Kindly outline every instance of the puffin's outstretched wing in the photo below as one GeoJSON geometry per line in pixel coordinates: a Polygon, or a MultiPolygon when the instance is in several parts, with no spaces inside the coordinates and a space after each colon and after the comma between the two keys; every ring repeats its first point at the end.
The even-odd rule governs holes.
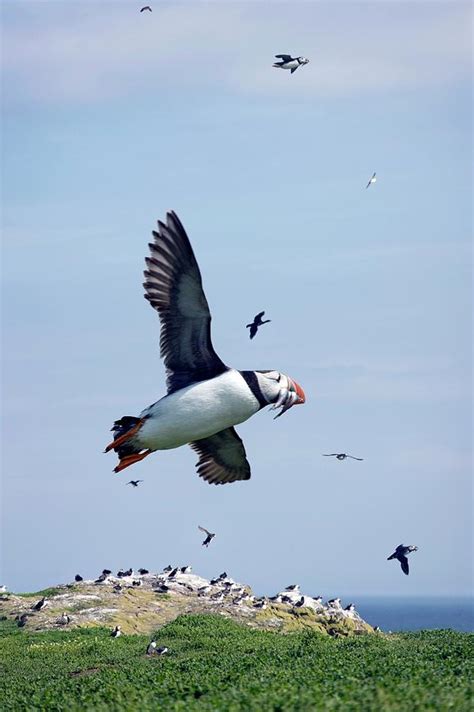
{"type": "Polygon", "coordinates": [[[288,62],[292,60],[292,59],[291,55],[285,54],[279,54],[274,56],[279,59],[280,59],[284,62],[288,62]]]}
{"type": "Polygon", "coordinates": [[[199,476],[208,482],[214,484],[220,484],[249,479],[251,475],[250,468],[243,443],[234,428],[230,427],[206,438],[190,443],[191,447],[201,456],[196,466],[199,476]]]}
{"type": "Polygon", "coordinates": [[[180,221],[174,212],[168,212],[167,217],[167,225],[158,220],[158,231],[153,232],[154,242],[149,244],[151,256],[146,258],[147,269],[144,273],[145,277],[145,297],[159,313],[161,323],[160,352],[167,370],[167,388],[169,394],[192,383],[212,378],[226,371],[227,367],[216,354],[212,345],[210,329],[211,315],[203,289],[200,271],[187,235],[180,221]]]}
{"type": "Polygon", "coordinates": [[[210,532],[205,528],[199,525],[198,524],[198,529],[200,530],[208,536],[211,536],[211,532],[210,532]]]}
{"type": "Polygon", "coordinates": [[[403,573],[407,575],[409,574],[409,565],[407,557],[403,555],[400,555],[397,557],[400,562],[403,573]]]}

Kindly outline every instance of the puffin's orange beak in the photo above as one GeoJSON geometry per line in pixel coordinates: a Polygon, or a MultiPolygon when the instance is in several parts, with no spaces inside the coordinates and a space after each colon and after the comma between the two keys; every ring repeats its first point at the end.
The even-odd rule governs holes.
{"type": "Polygon", "coordinates": [[[303,390],[299,384],[295,381],[293,379],[289,378],[290,381],[293,386],[296,393],[298,397],[298,400],[293,404],[304,404],[306,399],[305,398],[305,394],[303,390]]]}

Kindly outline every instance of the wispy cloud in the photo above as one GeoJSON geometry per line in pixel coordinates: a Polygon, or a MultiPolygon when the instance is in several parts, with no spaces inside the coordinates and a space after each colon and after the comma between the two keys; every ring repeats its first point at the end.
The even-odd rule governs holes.
{"type": "Polygon", "coordinates": [[[6,98],[15,101],[33,100],[48,103],[94,102],[167,89],[202,89],[218,85],[224,90],[280,96],[284,85],[288,100],[316,94],[339,96],[349,93],[443,84],[468,76],[470,71],[470,5],[462,3],[300,3],[291,5],[276,3],[183,3],[170,6],[155,5],[153,13],[141,14],[127,3],[103,3],[97,6],[91,3],[21,2],[6,4],[4,10],[4,88],[6,98]],[[302,53],[311,58],[311,63],[292,77],[270,68],[275,52],[302,53]]]}

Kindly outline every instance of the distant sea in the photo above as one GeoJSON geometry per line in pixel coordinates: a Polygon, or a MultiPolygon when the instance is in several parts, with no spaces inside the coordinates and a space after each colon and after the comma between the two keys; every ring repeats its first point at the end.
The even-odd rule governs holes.
{"type": "Polygon", "coordinates": [[[450,629],[467,632],[474,632],[474,599],[469,597],[459,598],[455,597],[451,598],[424,597],[411,598],[393,597],[365,597],[361,596],[354,600],[356,609],[364,620],[374,626],[378,625],[383,631],[414,631],[424,629],[450,629]]]}

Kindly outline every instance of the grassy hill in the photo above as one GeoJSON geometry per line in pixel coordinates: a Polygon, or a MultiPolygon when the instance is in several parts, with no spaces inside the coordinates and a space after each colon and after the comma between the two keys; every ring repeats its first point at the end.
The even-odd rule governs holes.
{"type": "Polygon", "coordinates": [[[150,636],[137,634],[111,639],[109,630],[99,627],[39,632],[18,628],[12,620],[1,621],[0,656],[1,671],[0,682],[2,708],[6,711],[39,710],[77,712],[87,710],[102,711],[211,710],[256,712],[297,710],[423,712],[466,711],[471,709],[474,635],[445,631],[390,635],[378,634],[336,638],[308,629],[286,635],[240,625],[219,615],[185,615],[157,630],[157,644],[169,646],[169,653],[162,657],[147,657],[145,653],[150,636]]]}
{"type": "Polygon", "coordinates": [[[372,633],[373,629],[358,614],[324,606],[315,607],[314,599],[303,597],[305,605],[297,606],[301,593],[286,592],[286,602],[276,602],[267,598],[255,599],[249,586],[234,583],[227,588],[221,583],[210,586],[208,580],[193,574],[180,574],[172,580],[160,574],[149,574],[144,576],[121,578],[110,576],[105,583],[96,584],[93,580],[59,586],[34,593],[18,594],[8,593],[0,597],[0,614],[10,620],[22,614],[28,614],[24,630],[43,631],[61,628],[57,621],[63,612],[67,612],[71,620],[67,628],[121,625],[123,632],[148,634],[183,614],[215,613],[251,627],[287,632],[308,629],[335,636],[372,633]],[[42,596],[47,596],[47,605],[40,611],[32,611],[32,607],[42,596]],[[161,589],[165,583],[166,593],[161,589]]]}

